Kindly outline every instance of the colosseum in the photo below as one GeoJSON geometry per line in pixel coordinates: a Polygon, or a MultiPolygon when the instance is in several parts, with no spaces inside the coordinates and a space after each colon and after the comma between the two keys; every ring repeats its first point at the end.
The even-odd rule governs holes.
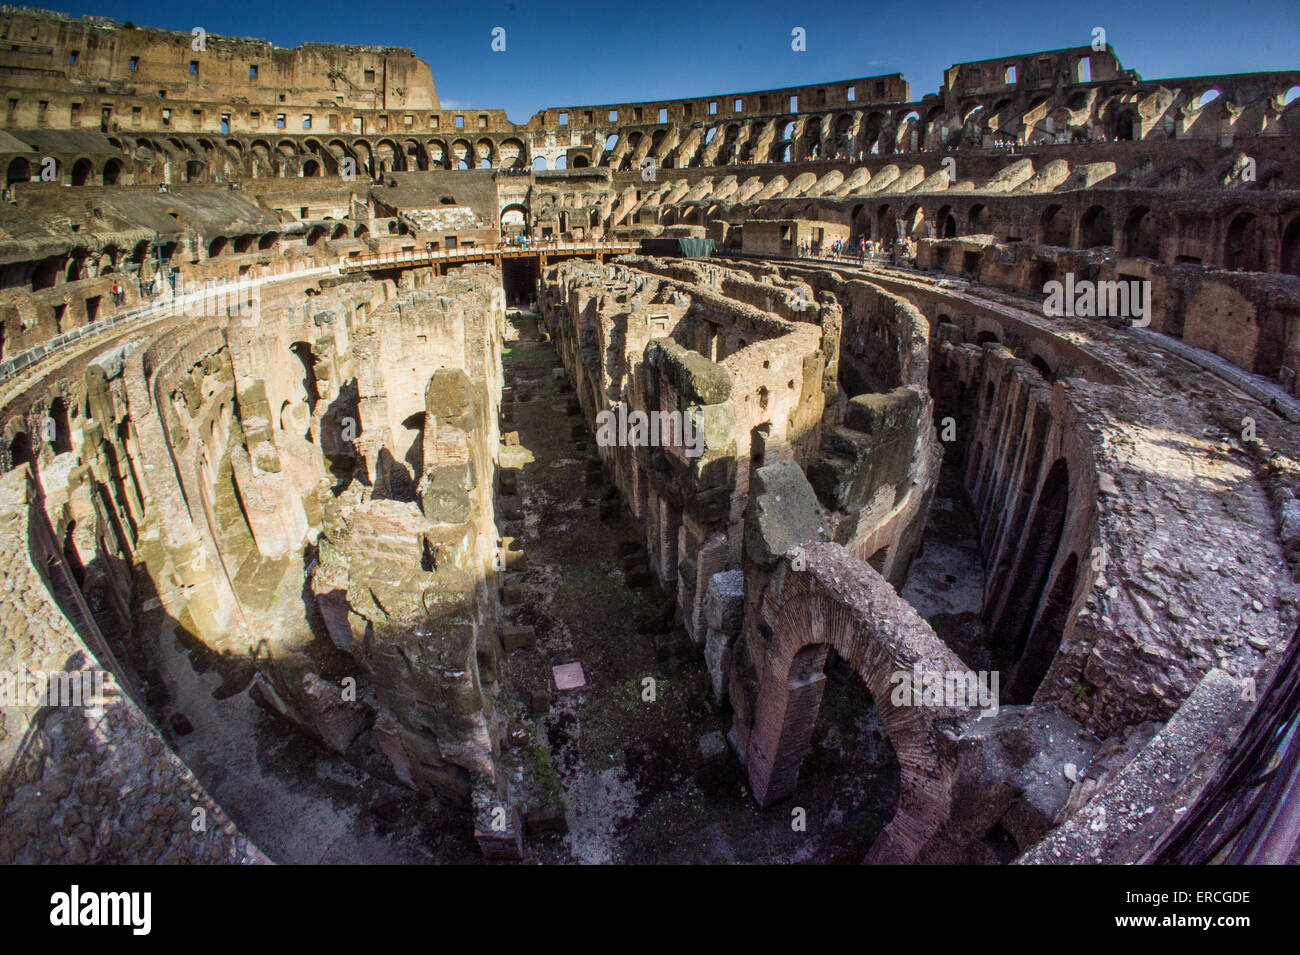
{"type": "Polygon", "coordinates": [[[934,92],[892,74],[662,101],[547,107],[518,124],[503,111],[440,103],[431,67],[408,48],[270,42],[3,6],[0,243],[0,863],[1248,863],[1296,861],[1300,820],[1300,70],[1148,80],[1103,41],[952,65],[934,92]]]}

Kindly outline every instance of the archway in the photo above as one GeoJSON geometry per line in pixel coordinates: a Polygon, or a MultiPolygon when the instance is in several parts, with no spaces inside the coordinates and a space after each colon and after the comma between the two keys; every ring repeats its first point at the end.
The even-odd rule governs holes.
{"type": "Polygon", "coordinates": [[[1137,206],[1129,215],[1125,223],[1123,234],[1124,239],[1123,254],[1129,257],[1138,257],[1158,260],[1160,256],[1160,237],[1158,221],[1150,209],[1145,206],[1137,206]]]}
{"type": "Polygon", "coordinates": [[[6,179],[6,186],[12,186],[17,183],[30,181],[31,175],[29,162],[24,158],[20,156],[11,161],[7,168],[6,179]]]}
{"type": "Polygon", "coordinates": [[[937,230],[940,239],[957,238],[959,228],[956,216],[954,215],[950,206],[942,206],[936,216],[937,230]]]}
{"type": "Polygon", "coordinates": [[[1042,244],[1051,246],[1064,247],[1069,247],[1071,243],[1071,233],[1072,225],[1069,215],[1061,205],[1053,204],[1044,213],[1042,220],[1042,244]]]}
{"type": "Polygon", "coordinates": [[[1286,229],[1282,239],[1280,263],[1280,271],[1293,275],[1300,275],[1300,217],[1296,217],[1286,229]]]}
{"type": "Polygon", "coordinates": [[[52,433],[49,437],[49,446],[55,455],[66,453],[73,450],[71,438],[71,425],[66,404],[61,396],[56,396],[51,402],[48,409],[47,416],[52,423],[52,433]]]}
{"type": "Polygon", "coordinates": [[[746,759],[752,794],[762,807],[794,794],[801,762],[811,747],[811,734],[826,682],[822,669],[829,647],[861,676],[875,704],[898,759],[900,792],[896,811],[863,860],[870,863],[908,863],[924,857],[939,860],[945,855],[939,836],[951,813],[954,763],[939,756],[939,723],[969,714],[967,708],[896,703],[897,674],[921,671],[923,680],[944,685],[945,673],[966,673],[967,667],[876,571],[835,544],[813,544],[804,548],[803,570],[794,570],[788,557],[781,567],[780,606],[764,616],[772,621],[771,639],[757,685],[746,759]]]}
{"type": "Polygon", "coordinates": [[[1080,248],[1093,248],[1113,245],[1114,239],[1114,229],[1109,213],[1102,206],[1094,206],[1085,212],[1080,224],[1080,248]]]}
{"type": "Polygon", "coordinates": [[[1062,538],[1069,503],[1070,483],[1068,466],[1064,458],[1056,460],[1048,471],[1037,497],[1033,513],[1018,551],[1019,556],[1002,592],[1006,597],[990,618],[989,633],[1001,635],[995,641],[995,651],[1006,664],[1013,664],[1024,655],[1051,567],[1062,538]]]}
{"type": "Polygon", "coordinates": [[[117,159],[110,159],[105,163],[102,173],[102,181],[103,185],[119,185],[123,170],[123,163],[117,159]]]}
{"type": "Polygon", "coordinates": [[[1264,244],[1263,229],[1258,219],[1253,213],[1241,212],[1232,219],[1227,232],[1225,245],[1224,264],[1226,268],[1231,269],[1258,272],[1266,271],[1264,264],[1264,244]]]}
{"type": "Polygon", "coordinates": [[[301,382],[304,393],[304,397],[309,413],[314,413],[315,407],[319,397],[317,378],[314,368],[315,360],[310,343],[303,341],[298,341],[291,344],[290,349],[301,364],[304,373],[301,382]]]}
{"type": "Polygon", "coordinates": [[[1020,659],[1015,665],[1006,690],[1005,703],[1012,705],[1031,702],[1049,669],[1058,649],[1068,622],[1077,575],[1078,557],[1072,552],[1057,575],[1056,580],[1028,639],[1020,659]]]}
{"type": "Polygon", "coordinates": [[[74,163],[71,174],[71,181],[73,186],[84,186],[89,184],[93,173],[93,165],[89,159],[81,158],[74,163]]]}

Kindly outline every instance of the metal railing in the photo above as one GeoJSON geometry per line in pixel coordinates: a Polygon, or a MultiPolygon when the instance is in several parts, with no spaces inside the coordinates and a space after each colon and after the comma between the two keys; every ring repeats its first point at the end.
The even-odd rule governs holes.
{"type": "Polygon", "coordinates": [[[477,246],[453,249],[417,250],[344,259],[340,264],[341,271],[349,271],[433,264],[444,262],[491,258],[501,255],[567,254],[593,252],[602,253],[620,253],[637,251],[640,247],[639,242],[593,242],[589,243],[560,242],[551,244],[507,245],[477,246]]]}
{"type": "Polygon", "coordinates": [[[117,327],[144,319],[164,317],[170,314],[183,314],[186,308],[216,297],[253,290],[267,284],[310,276],[337,273],[338,264],[293,269],[256,278],[216,279],[196,290],[175,294],[168,285],[159,296],[147,303],[82,326],[70,329],[45,342],[27,349],[0,363],[0,383],[6,382],[56,353],[82,340],[92,338],[117,327]]]}

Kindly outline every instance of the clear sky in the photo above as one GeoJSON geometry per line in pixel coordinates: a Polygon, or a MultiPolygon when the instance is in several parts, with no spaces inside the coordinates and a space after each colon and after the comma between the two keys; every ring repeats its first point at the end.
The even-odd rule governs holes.
{"type": "Polygon", "coordinates": [[[1004,0],[986,3],[943,0],[785,0],[755,0],[732,4],[715,0],[545,0],[378,3],[355,0],[200,0],[96,0],[92,3],[27,0],[31,4],[78,15],[90,13],[147,26],[254,37],[288,48],[308,41],[409,47],[430,64],[444,108],[504,108],[512,121],[522,123],[543,107],[679,98],[791,86],[888,73],[903,73],[916,99],[939,88],[944,69],[955,63],[1090,44],[1094,27],[1102,27],[1124,65],[1147,78],[1300,69],[1300,0],[1093,0],[1065,4],[1058,0],[1004,0]],[[793,28],[806,30],[806,53],[791,50],[793,28]],[[506,51],[492,52],[492,29],[506,29],[506,51]]]}

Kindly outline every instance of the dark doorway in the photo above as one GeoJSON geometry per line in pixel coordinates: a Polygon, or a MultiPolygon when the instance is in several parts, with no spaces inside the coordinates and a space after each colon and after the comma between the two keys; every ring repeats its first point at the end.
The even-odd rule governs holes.
{"type": "Polygon", "coordinates": [[[507,304],[513,305],[526,303],[534,298],[538,271],[538,264],[536,258],[529,256],[514,258],[504,258],[502,264],[502,275],[507,304]]]}

